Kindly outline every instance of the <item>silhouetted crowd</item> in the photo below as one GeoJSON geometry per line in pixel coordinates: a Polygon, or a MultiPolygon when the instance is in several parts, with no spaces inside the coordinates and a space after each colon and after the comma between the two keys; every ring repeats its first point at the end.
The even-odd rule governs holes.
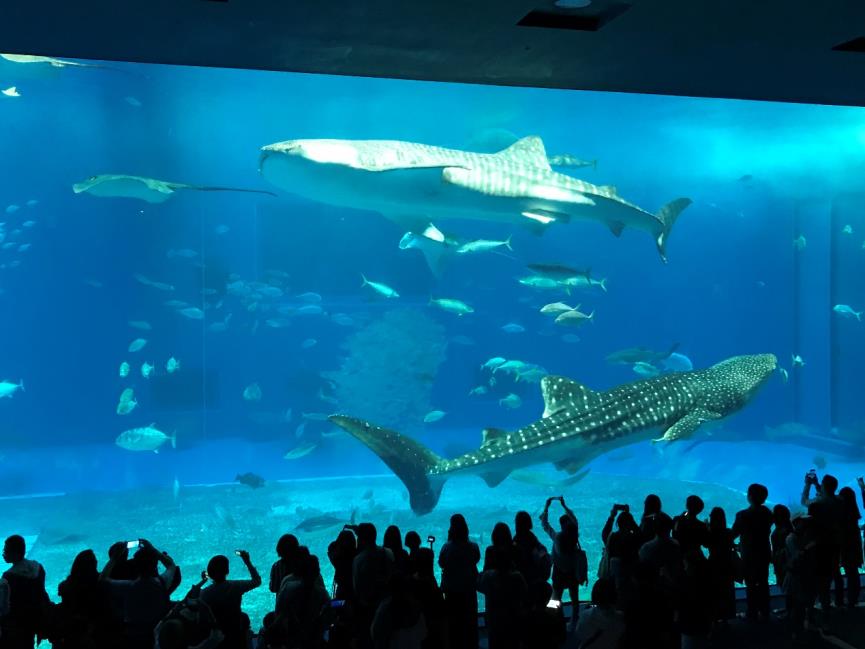
{"type": "MultiPolygon", "coordinates": [[[[447,539],[438,552],[441,582],[436,581],[434,538],[428,537],[426,546],[417,532],[388,527],[380,544],[373,524],[346,525],[326,550],[335,575],[330,589],[323,581],[319,560],[292,533],[280,537],[267,583],[275,601],[260,630],[253,632],[242,606],[244,594],[264,584],[246,551],[235,551],[248,570],[248,579],[229,579],[229,557],[215,555],[183,598],[171,600],[181,582],[180,569],[168,554],[145,540],[114,543],[100,572],[94,551],[81,551],[58,590],[59,603],[53,603],[45,591],[45,570],[27,557],[22,536],[7,537],[2,556],[11,566],[0,579],[0,649],[32,648],[37,637],[64,649],[307,649],[355,647],[359,649],[476,649],[479,645],[478,593],[483,595],[482,625],[490,649],[551,649],[565,645],[590,649],[701,647],[736,613],[735,584],[745,583],[747,620],[766,621],[770,618],[770,566],[784,594],[783,608],[794,640],[810,625],[829,626],[833,607],[854,607],[859,600],[859,569],[863,564],[863,543],[855,491],[826,474],[821,481],[810,471],[801,498],[808,513],[792,517],[787,506],[766,507],[768,488],[754,483],[747,490],[748,507],[737,512],[730,527],[723,510],[715,506],[703,520],[704,502],[696,495],[688,496],[683,513],[670,517],[656,494],[647,496],[639,520],[625,504],[615,504],[601,532],[603,546],[589,608],[561,606],[565,590],[574,604],[589,579],[589,561],[581,546],[578,519],[561,496],[548,499],[538,520],[550,546],[537,538],[531,514],[518,511],[512,527],[499,521],[484,552],[470,538],[468,523],[460,513],[451,516],[447,539]],[[561,509],[557,526],[549,522],[552,508],[561,509]]],[[[858,480],[864,507],[865,482],[858,480]]]]}

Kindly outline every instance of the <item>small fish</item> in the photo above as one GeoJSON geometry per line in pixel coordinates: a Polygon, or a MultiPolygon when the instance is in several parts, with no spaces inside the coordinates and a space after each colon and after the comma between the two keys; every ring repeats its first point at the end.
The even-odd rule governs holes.
{"type": "Polygon", "coordinates": [[[263,297],[272,299],[282,297],[284,292],[279,287],[273,286],[266,286],[259,289],[258,293],[263,297]]]}
{"type": "Polygon", "coordinates": [[[130,343],[128,347],[128,352],[133,353],[138,352],[146,346],[148,342],[146,339],[141,338],[137,338],[130,343]]]}
{"type": "Polygon", "coordinates": [[[432,410],[425,415],[423,419],[423,423],[433,423],[441,420],[446,414],[444,411],[438,410],[432,410]]]}
{"type": "Polygon", "coordinates": [[[520,397],[513,393],[509,393],[507,396],[499,400],[499,405],[503,406],[510,409],[514,409],[518,408],[522,405],[522,401],[520,397]]]}
{"type": "Polygon", "coordinates": [[[143,285],[155,288],[165,291],[171,292],[175,290],[175,286],[161,282],[155,281],[147,277],[140,273],[134,273],[133,276],[135,280],[143,285]]]}
{"type": "Polygon", "coordinates": [[[565,287],[568,292],[571,289],[587,289],[600,288],[603,292],[607,292],[607,279],[605,278],[598,280],[581,275],[578,275],[558,281],[559,285],[565,287]]]}
{"type": "Polygon", "coordinates": [[[356,321],[348,315],[344,313],[336,313],[331,316],[331,320],[336,324],[340,326],[349,327],[354,326],[356,321]]]}
{"type": "Polygon", "coordinates": [[[128,325],[133,328],[147,331],[152,330],[152,326],[149,322],[145,321],[131,320],[133,321],[128,321],[128,325]]]}
{"type": "Polygon", "coordinates": [[[400,298],[399,293],[392,288],[382,283],[369,281],[363,274],[362,277],[362,287],[369,286],[377,293],[386,298],[400,298]]]}
{"type": "Polygon", "coordinates": [[[307,413],[302,413],[302,418],[307,420],[314,421],[328,421],[329,415],[325,413],[317,413],[319,412],[307,413]]]}
{"type": "Polygon", "coordinates": [[[491,358],[481,365],[481,369],[485,369],[494,370],[505,363],[506,359],[502,357],[495,357],[491,358]]]}
{"type": "Polygon", "coordinates": [[[546,370],[540,367],[532,367],[528,369],[517,373],[515,380],[518,381],[534,383],[539,383],[541,379],[549,374],[546,370]]]}
{"type": "Polygon", "coordinates": [[[297,446],[289,451],[284,455],[284,459],[291,460],[299,459],[309,454],[317,448],[317,444],[310,442],[306,442],[297,446]]]}
{"type": "Polygon", "coordinates": [[[521,333],[525,332],[525,328],[523,326],[516,323],[507,323],[501,327],[502,331],[511,334],[521,333]]]}
{"type": "Polygon", "coordinates": [[[801,367],[805,367],[805,362],[801,356],[797,354],[793,354],[791,360],[793,368],[801,367]]]}
{"type": "Polygon", "coordinates": [[[119,415],[126,415],[132,412],[138,404],[134,397],[133,388],[125,388],[122,392],[119,398],[118,404],[116,408],[116,413],[119,415]]]}
{"type": "Polygon", "coordinates": [[[178,500],[180,493],[181,486],[179,480],[175,475],[172,486],[172,492],[173,498],[176,502],[178,500]]]}
{"type": "Polygon", "coordinates": [[[302,340],[301,347],[303,349],[308,349],[313,347],[317,344],[317,340],[313,338],[308,338],[303,341],[302,340]]]}
{"type": "Polygon", "coordinates": [[[326,403],[334,405],[338,405],[338,400],[334,397],[330,395],[325,394],[322,388],[319,388],[317,395],[318,399],[326,403]]]}
{"type": "Polygon", "coordinates": [[[299,300],[303,302],[312,303],[319,303],[323,300],[320,294],[313,292],[305,292],[294,296],[299,300]]]}
{"type": "Polygon", "coordinates": [[[862,322],[862,311],[855,311],[851,306],[844,304],[838,304],[833,306],[832,310],[836,313],[843,317],[848,318],[854,318],[858,321],[862,322]]]}
{"type": "Polygon", "coordinates": [[[19,210],[20,206],[16,204],[9,204],[5,209],[5,213],[8,214],[13,214],[19,210]]]}
{"type": "Polygon", "coordinates": [[[436,299],[431,297],[429,303],[449,312],[454,313],[460,316],[467,314],[473,313],[474,309],[466,303],[456,299],[446,298],[440,298],[436,299]]]}
{"type": "Polygon", "coordinates": [[[136,108],[141,108],[142,104],[140,100],[133,96],[124,96],[124,101],[129,105],[136,108]]]}
{"type": "Polygon", "coordinates": [[[8,250],[18,245],[14,242],[7,242],[2,245],[2,249],[4,250],[8,250]]]}
{"type": "Polygon", "coordinates": [[[455,249],[457,254],[464,254],[485,252],[494,250],[498,248],[504,247],[513,252],[511,244],[512,235],[505,240],[499,241],[482,239],[468,242],[455,249]]]}
{"type": "Polygon", "coordinates": [[[581,339],[578,335],[571,333],[562,336],[561,338],[563,342],[570,344],[574,344],[580,342],[581,339]]]}
{"type": "Polygon", "coordinates": [[[166,365],[166,369],[167,373],[171,374],[179,370],[181,366],[180,362],[172,356],[167,360],[166,365]]]}
{"type": "Polygon", "coordinates": [[[119,367],[119,377],[124,378],[128,376],[130,372],[130,364],[124,360],[119,367]]]}
{"type": "Polygon", "coordinates": [[[189,307],[178,310],[178,313],[183,316],[190,319],[199,320],[204,318],[204,312],[200,308],[194,307],[189,307]]]}
{"type": "Polygon", "coordinates": [[[783,367],[779,367],[779,372],[782,378],[782,382],[786,385],[789,381],[789,375],[788,371],[784,368],[783,367]]]}
{"type": "Polygon", "coordinates": [[[155,369],[153,365],[147,362],[144,362],[140,369],[141,374],[143,378],[149,378],[155,369]]]}
{"type": "Polygon", "coordinates": [[[644,378],[651,378],[659,376],[661,372],[656,366],[644,361],[637,361],[632,367],[633,371],[640,376],[644,378]]]}
{"type": "Polygon", "coordinates": [[[793,244],[794,248],[798,251],[803,251],[807,245],[807,241],[804,235],[800,235],[793,240],[793,244]]]}
{"type": "Polygon", "coordinates": [[[566,326],[580,326],[584,324],[588,321],[592,321],[594,317],[594,311],[587,315],[575,309],[573,310],[562,313],[555,318],[554,322],[559,325],[566,326]]]}
{"type": "Polygon", "coordinates": [[[751,174],[746,174],[741,176],[738,180],[743,183],[747,183],[753,180],[753,175],[751,174]]]}
{"type": "Polygon", "coordinates": [[[26,206],[30,208],[35,207],[39,202],[39,200],[35,199],[31,199],[26,202],[26,206]]]}
{"type": "Polygon", "coordinates": [[[243,474],[236,474],[235,480],[241,484],[248,486],[253,489],[257,489],[265,486],[266,482],[264,478],[252,472],[248,472],[243,474]]]}
{"type": "Polygon", "coordinates": [[[488,390],[486,386],[481,385],[475,387],[469,391],[469,396],[477,396],[487,394],[488,390]]]}
{"type": "Polygon", "coordinates": [[[223,235],[229,232],[230,230],[229,226],[223,224],[219,224],[221,225],[217,225],[214,229],[214,232],[218,235],[223,235]]]}
{"type": "Polygon", "coordinates": [[[265,320],[265,325],[272,328],[284,328],[290,326],[291,322],[288,318],[270,318],[265,320]]]}
{"type": "Polygon", "coordinates": [[[852,235],[854,231],[852,226],[848,224],[843,227],[842,232],[844,234],[848,235],[852,235]]]}
{"type": "Polygon", "coordinates": [[[302,306],[296,310],[296,314],[301,315],[323,315],[323,310],[321,306],[314,304],[307,304],[302,306]]]}
{"type": "Polygon", "coordinates": [[[12,98],[22,97],[16,86],[12,86],[1,91],[3,95],[12,98]]]}
{"type": "Polygon", "coordinates": [[[31,220],[27,220],[22,223],[22,227],[27,228],[31,228],[35,226],[36,225],[36,221],[31,220]]]}
{"type": "Polygon", "coordinates": [[[554,302],[543,306],[540,310],[540,313],[546,315],[551,315],[556,316],[562,313],[577,309],[582,305],[577,305],[575,308],[561,302],[554,302]]]}
{"type": "Polygon", "coordinates": [[[165,443],[170,441],[172,448],[176,448],[176,433],[169,436],[156,428],[154,424],[144,427],[136,428],[125,431],[118,436],[115,443],[122,448],[132,451],[151,451],[156,453],[165,443]]]}
{"type": "Polygon", "coordinates": [[[262,399],[262,390],[257,382],[249,385],[243,390],[243,397],[246,401],[257,402],[262,399]]]}
{"type": "Polygon", "coordinates": [[[299,424],[295,429],[294,434],[295,439],[301,439],[305,434],[305,430],[306,422],[304,421],[299,424]]]}
{"type": "Polygon", "coordinates": [[[494,374],[500,371],[507,373],[517,374],[525,370],[530,367],[530,364],[519,360],[509,360],[497,367],[493,370],[494,374]]]}
{"type": "Polygon", "coordinates": [[[549,289],[560,289],[561,287],[558,280],[547,277],[536,275],[532,275],[527,277],[519,278],[518,282],[523,285],[531,288],[548,290],[549,289]]]}
{"type": "Polygon", "coordinates": [[[25,243],[18,246],[18,252],[25,252],[31,248],[32,244],[30,243],[25,243]]]}

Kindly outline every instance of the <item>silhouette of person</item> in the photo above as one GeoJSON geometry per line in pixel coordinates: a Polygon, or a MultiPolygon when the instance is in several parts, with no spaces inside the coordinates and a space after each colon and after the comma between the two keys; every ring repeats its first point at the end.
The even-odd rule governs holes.
{"type": "Polygon", "coordinates": [[[360,647],[371,646],[370,628],[376,611],[382,600],[388,593],[389,584],[394,571],[394,554],[388,549],[376,544],[377,530],[373,524],[366,522],[359,524],[356,528],[358,547],[352,566],[353,584],[356,606],[355,610],[356,632],[360,647]]]}
{"type": "Polygon", "coordinates": [[[686,509],[682,514],[674,518],[672,537],[678,542],[685,557],[694,551],[702,552],[701,548],[706,545],[708,532],[707,525],[698,518],[705,506],[703,501],[698,495],[689,495],[686,500],[686,509]]]}
{"type": "Polygon", "coordinates": [[[635,567],[639,560],[639,551],[643,541],[643,536],[639,527],[627,507],[614,505],[602,531],[602,539],[604,543],[604,552],[599,573],[600,578],[612,578],[616,587],[617,596],[621,598],[630,596],[633,590],[631,584],[635,567]],[[616,530],[612,529],[615,521],[616,530]]]}
{"type": "Polygon", "coordinates": [[[791,631],[794,642],[798,641],[804,631],[805,622],[810,616],[818,592],[817,575],[817,534],[811,516],[798,516],[792,519],[793,531],[786,538],[788,563],[783,588],[788,602],[791,631]]]}
{"type": "Polygon", "coordinates": [[[108,585],[109,596],[121,601],[123,626],[125,638],[124,646],[130,649],[149,649],[153,646],[154,630],[157,624],[170,609],[169,595],[177,574],[176,564],[166,552],[160,552],[148,540],[140,539],[140,544],[132,559],[132,568],[136,577],[132,580],[119,580],[112,577],[115,564],[125,561],[128,555],[127,545],[123,542],[113,554],[109,554],[109,558],[100,574],[99,580],[108,585]],[[160,562],[164,568],[162,573],[157,572],[160,562]]]}
{"type": "Polygon", "coordinates": [[[552,560],[545,546],[540,542],[532,531],[533,527],[531,515],[525,511],[519,511],[515,516],[514,533],[515,562],[517,570],[524,576],[527,586],[539,581],[547,581],[551,575],[552,560]]]}
{"type": "Polygon", "coordinates": [[[394,557],[394,571],[406,576],[410,575],[409,559],[409,555],[403,547],[402,536],[398,526],[391,525],[386,528],[383,538],[383,546],[391,551],[394,557]]]}
{"type": "Polygon", "coordinates": [[[493,555],[498,547],[507,549],[511,556],[512,563],[516,564],[516,550],[514,546],[513,537],[509,526],[505,523],[500,521],[495,524],[491,533],[491,545],[486,548],[484,554],[483,571],[491,569],[491,561],[493,561],[493,555]]]}
{"type": "MultiPolygon", "coordinates": [[[[840,564],[844,571],[847,583],[847,608],[854,608],[859,601],[860,589],[860,582],[859,569],[863,564],[863,551],[859,523],[861,516],[856,500],[855,492],[849,487],[844,487],[839,492],[839,498],[843,505],[841,528],[840,564]]],[[[835,580],[835,598],[838,606],[844,606],[844,584],[839,571],[835,580]]]]}
{"type": "Polygon", "coordinates": [[[444,646],[445,635],[444,630],[444,601],[442,593],[436,581],[434,570],[435,554],[431,548],[418,547],[412,562],[414,572],[409,583],[409,586],[422,608],[427,629],[427,636],[423,643],[424,649],[438,649],[444,646]]]}
{"type": "Polygon", "coordinates": [[[516,649],[520,646],[522,621],[527,599],[528,587],[522,574],[512,565],[510,553],[501,548],[496,548],[491,557],[491,568],[482,572],[478,578],[477,590],[485,595],[485,624],[488,634],[488,649],[516,649]]]}
{"type": "Polygon", "coordinates": [[[727,526],[726,514],[722,508],[716,507],[711,510],[709,517],[707,545],[709,578],[712,584],[710,605],[713,621],[726,621],[735,618],[736,600],[734,574],[734,540],[732,531],[727,526]]]}
{"type": "Polygon", "coordinates": [[[291,534],[283,534],[279,539],[276,546],[276,552],[278,559],[272,564],[269,579],[269,590],[275,597],[278,593],[284,578],[294,571],[293,560],[299,546],[298,538],[291,534]]]}
{"type": "Polygon", "coordinates": [[[460,514],[451,515],[447,540],[439,551],[438,563],[441,570],[441,588],[444,595],[446,624],[448,631],[449,648],[454,649],[478,649],[478,605],[476,592],[478,575],[477,565],[480,560],[480,551],[476,543],[469,540],[469,530],[464,517],[460,514]]]}
{"type": "Polygon", "coordinates": [[[769,596],[768,573],[771,558],[770,535],[773,520],[772,513],[764,504],[768,497],[768,489],[764,486],[756,483],[750,485],[747,490],[748,508],[737,512],[732,528],[733,538],[739,538],[746,591],[747,610],[746,615],[748,619],[755,620],[759,618],[769,619],[769,596]]]}
{"type": "Polygon", "coordinates": [[[276,613],[282,618],[283,625],[287,632],[285,639],[289,645],[312,649],[320,644],[323,630],[321,616],[322,610],[330,601],[321,576],[318,557],[311,554],[306,546],[300,546],[295,555],[295,571],[284,579],[277,597],[276,613]]]}
{"type": "Polygon", "coordinates": [[[813,528],[818,537],[815,550],[816,571],[823,627],[828,627],[831,615],[831,589],[833,580],[840,567],[842,535],[842,527],[845,516],[845,506],[836,494],[838,482],[834,476],[825,473],[817,491],[817,498],[809,499],[810,486],[818,487],[816,476],[810,472],[806,476],[802,497],[803,504],[807,504],[809,514],[813,520],[813,528]]]}
{"type": "Polygon", "coordinates": [[[99,583],[99,574],[96,555],[92,550],[84,550],[74,558],[68,577],[58,585],[58,594],[61,601],[55,610],[54,635],[51,639],[53,647],[59,649],[102,646],[105,640],[104,634],[108,603],[104,590],[99,583]]]}
{"type": "Polygon", "coordinates": [[[415,596],[410,586],[408,577],[402,572],[395,572],[391,584],[391,593],[385,597],[377,608],[371,627],[371,636],[376,649],[389,649],[394,646],[403,649],[421,649],[423,642],[427,636],[427,626],[422,606],[415,596]]]}
{"type": "Polygon", "coordinates": [[[353,601],[354,595],[352,569],[354,559],[357,553],[357,543],[354,533],[344,528],[328,547],[327,554],[330,562],[334,569],[333,586],[333,594],[335,600],[353,601]]]}
{"type": "Polygon", "coordinates": [[[776,504],[772,510],[773,522],[774,526],[770,538],[770,542],[772,554],[772,564],[777,584],[780,588],[783,584],[786,576],[786,568],[788,560],[786,553],[786,538],[792,531],[791,514],[789,508],[781,504],[776,504]]]}
{"type": "Polygon", "coordinates": [[[582,613],[575,631],[575,638],[579,647],[590,647],[594,649],[620,649],[625,635],[625,620],[623,614],[615,608],[617,597],[615,582],[610,578],[601,578],[596,581],[592,588],[591,596],[592,606],[582,613]]]}
{"type": "Polygon", "coordinates": [[[572,628],[576,625],[579,609],[579,586],[588,583],[588,576],[582,561],[585,556],[580,547],[578,522],[575,513],[565,504],[564,497],[547,498],[544,509],[540,515],[541,526],[553,542],[552,557],[552,599],[561,601],[564,590],[568,590],[573,612],[570,623],[572,628]],[[549,508],[554,500],[559,500],[565,513],[559,519],[560,531],[555,531],[549,522],[549,508]]]}
{"type": "Polygon", "coordinates": [[[561,647],[567,638],[567,630],[564,616],[560,600],[552,598],[553,588],[548,582],[536,582],[528,591],[528,607],[522,627],[522,646],[527,649],[557,649],[561,647]]]}
{"type": "MultiPolygon", "coordinates": [[[[654,538],[656,529],[655,522],[655,518],[662,517],[670,517],[662,511],[662,502],[659,496],[655,494],[649,494],[644,501],[644,510],[640,522],[640,530],[642,537],[642,542],[644,543],[654,538]]],[[[670,523],[672,525],[672,519],[670,523]]]]}
{"type": "Polygon", "coordinates": [[[202,589],[200,599],[211,609],[218,626],[224,635],[224,640],[220,646],[224,649],[236,649],[246,646],[249,627],[249,618],[242,610],[242,599],[244,594],[262,585],[262,578],[251,561],[248,551],[239,550],[235,553],[243,562],[249,574],[249,579],[237,580],[229,580],[229,558],[223,555],[217,555],[211,558],[207,566],[207,575],[211,581],[210,585],[202,589]]]}
{"type": "MultiPolygon", "coordinates": [[[[410,530],[405,534],[404,541],[404,545],[408,550],[409,560],[410,564],[413,564],[417,556],[417,552],[421,547],[422,540],[419,534],[415,530],[410,530]]],[[[416,569],[414,565],[410,565],[408,573],[410,575],[415,573],[416,569]]]]}
{"type": "Polygon", "coordinates": [[[38,562],[26,558],[26,541],[21,535],[12,535],[5,540],[3,551],[3,560],[11,566],[3,574],[0,580],[0,647],[12,649],[27,648],[32,649],[35,637],[40,630],[43,614],[50,603],[45,587],[45,570],[38,562]]]}

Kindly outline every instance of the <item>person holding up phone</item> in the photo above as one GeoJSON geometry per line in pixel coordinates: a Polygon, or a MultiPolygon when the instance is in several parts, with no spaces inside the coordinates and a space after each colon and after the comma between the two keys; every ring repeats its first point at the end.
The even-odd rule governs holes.
{"type": "Polygon", "coordinates": [[[576,626],[579,608],[579,586],[588,583],[586,554],[580,546],[578,521],[573,511],[566,505],[563,496],[547,498],[540,520],[543,529],[553,541],[552,556],[552,600],[559,601],[567,588],[573,606],[570,624],[572,630],[576,626]],[[559,519],[560,531],[556,532],[549,522],[549,509],[554,501],[559,501],[565,513],[559,519]]]}
{"type": "Polygon", "coordinates": [[[229,558],[223,555],[216,555],[208,562],[206,574],[212,583],[201,590],[201,601],[209,606],[220,629],[225,636],[224,647],[236,647],[243,646],[248,634],[250,624],[248,616],[242,612],[241,603],[244,594],[262,585],[262,578],[250,559],[249,553],[244,550],[236,550],[235,554],[244,564],[251,578],[243,580],[227,580],[229,572],[229,558]]]}

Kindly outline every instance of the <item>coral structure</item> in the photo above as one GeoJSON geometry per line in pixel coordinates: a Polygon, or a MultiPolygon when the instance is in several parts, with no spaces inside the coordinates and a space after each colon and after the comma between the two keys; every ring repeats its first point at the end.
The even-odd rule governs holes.
{"type": "Polygon", "coordinates": [[[346,353],[339,370],[321,373],[323,377],[333,382],[334,392],[341,412],[372,421],[380,425],[405,432],[421,431],[423,418],[430,409],[430,395],[439,366],[445,358],[446,341],[444,328],[420,311],[413,309],[393,309],[347,338],[342,346],[346,353]]]}

